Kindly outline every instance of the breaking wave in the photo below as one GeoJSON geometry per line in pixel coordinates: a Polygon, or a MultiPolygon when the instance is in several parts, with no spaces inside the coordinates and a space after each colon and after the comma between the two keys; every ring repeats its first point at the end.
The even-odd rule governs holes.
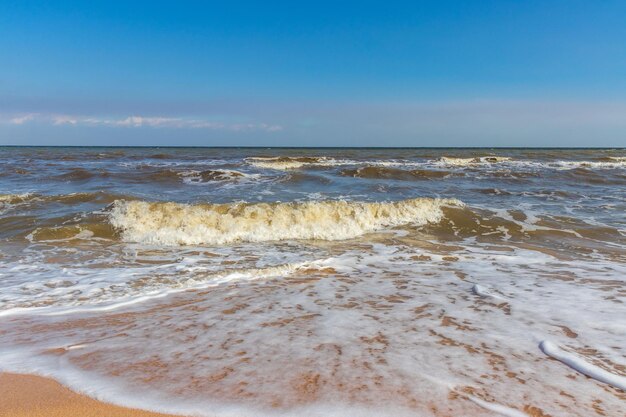
{"type": "Polygon", "coordinates": [[[0,204],[14,204],[27,201],[33,198],[34,195],[30,193],[24,193],[20,194],[0,194],[0,204]]]}
{"type": "Polygon", "coordinates": [[[602,157],[596,158],[597,161],[606,162],[621,162],[626,163],[626,156],[604,156],[606,157],[602,157]]]}
{"type": "Polygon", "coordinates": [[[120,232],[122,239],[133,242],[162,245],[225,244],[240,242],[256,242],[298,239],[338,240],[352,238],[389,227],[411,224],[416,225],[439,222],[444,216],[442,208],[448,206],[464,206],[458,199],[448,199],[417,198],[393,202],[320,201],[280,203],[244,203],[189,205],[170,202],[116,201],[110,209],[109,218],[111,224],[120,232]]]}
{"type": "Polygon", "coordinates": [[[553,164],[558,168],[563,169],[577,169],[581,168],[598,169],[611,169],[626,168],[626,158],[618,157],[607,157],[606,160],[594,161],[557,161],[553,164]]]}
{"type": "Polygon", "coordinates": [[[469,157],[465,158],[461,157],[444,157],[439,158],[436,162],[443,165],[456,166],[471,166],[476,165],[491,164],[510,161],[513,159],[509,157],[493,156],[469,157]]]}
{"type": "Polygon", "coordinates": [[[206,170],[202,171],[188,171],[180,173],[184,183],[193,184],[223,181],[235,181],[250,176],[241,172],[233,170],[206,170]]]}
{"type": "Polygon", "coordinates": [[[329,158],[321,157],[294,157],[283,156],[279,157],[251,157],[244,159],[251,165],[261,168],[266,168],[280,170],[285,170],[301,168],[301,167],[309,165],[334,165],[333,160],[329,158]]]}
{"type": "Polygon", "coordinates": [[[476,168],[483,167],[488,168],[495,165],[504,164],[510,168],[517,168],[524,169],[528,168],[541,169],[548,169],[567,170],[583,168],[594,169],[616,169],[626,167],[626,157],[605,157],[598,160],[546,160],[520,159],[514,159],[510,157],[496,156],[464,157],[444,157],[429,161],[435,166],[441,166],[461,168],[468,167],[476,168]]]}
{"type": "Polygon", "coordinates": [[[301,156],[297,157],[283,156],[278,157],[249,157],[244,159],[247,163],[259,168],[279,170],[292,170],[300,168],[315,167],[357,166],[361,165],[381,167],[410,167],[423,166],[426,162],[422,162],[400,159],[369,159],[365,160],[345,159],[341,159],[319,156],[301,156]]]}

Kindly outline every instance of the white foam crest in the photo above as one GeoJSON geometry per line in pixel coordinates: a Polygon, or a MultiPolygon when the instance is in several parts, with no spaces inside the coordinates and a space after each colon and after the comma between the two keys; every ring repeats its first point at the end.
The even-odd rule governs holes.
{"type": "Polygon", "coordinates": [[[326,157],[251,157],[244,159],[247,163],[260,168],[280,170],[289,170],[296,169],[308,166],[315,167],[353,166],[360,165],[374,166],[395,167],[412,167],[423,166],[425,162],[396,159],[381,159],[363,160],[341,159],[326,157]]]}
{"type": "Polygon", "coordinates": [[[0,194],[0,214],[3,214],[13,208],[22,204],[30,201],[38,197],[36,194],[30,193],[22,193],[18,194],[0,194]]]}
{"type": "Polygon", "coordinates": [[[616,169],[626,167],[626,157],[609,157],[603,161],[575,160],[550,160],[516,159],[505,156],[486,155],[475,157],[454,157],[444,156],[436,159],[426,160],[380,159],[356,160],[317,156],[291,157],[284,156],[278,157],[251,157],[245,158],[245,162],[258,168],[278,170],[291,170],[308,167],[356,166],[360,165],[389,167],[456,168],[462,169],[467,168],[496,169],[504,168],[511,169],[532,170],[530,171],[545,169],[568,170],[579,168],[600,169],[616,169]]]}
{"type": "Polygon", "coordinates": [[[250,164],[259,168],[263,168],[281,170],[285,170],[301,168],[303,166],[307,165],[307,163],[299,161],[291,160],[280,160],[277,158],[268,158],[264,159],[254,158],[249,158],[249,162],[250,164]]]}
{"type": "Polygon", "coordinates": [[[568,170],[580,168],[597,169],[616,169],[626,167],[626,157],[609,157],[610,160],[606,161],[572,160],[544,160],[522,159],[514,159],[510,157],[496,156],[483,156],[481,157],[443,157],[421,164],[428,166],[441,166],[461,168],[483,168],[487,169],[505,167],[510,169],[535,170],[545,169],[568,170]]]}
{"type": "Polygon", "coordinates": [[[614,374],[588,362],[576,355],[562,349],[557,345],[549,341],[545,340],[539,344],[539,348],[547,355],[565,364],[575,370],[587,376],[620,389],[626,392],[626,376],[614,374]]]}
{"type": "Polygon", "coordinates": [[[561,169],[575,169],[579,168],[602,169],[613,169],[622,168],[626,167],[626,159],[616,159],[611,161],[568,161],[564,160],[560,161],[556,161],[552,163],[556,168],[561,169]]]}
{"type": "Polygon", "coordinates": [[[109,217],[112,225],[121,231],[123,239],[127,241],[161,245],[228,244],[239,242],[256,242],[303,239],[338,240],[353,238],[366,233],[391,227],[409,224],[421,225],[440,221],[443,217],[442,207],[451,205],[462,206],[460,201],[453,199],[418,198],[393,202],[317,201],[282,203],[241,203],[194,205],[120,200],[114,203],[109,217]]]}
{"type": "Polygon", "coordinates": [[[234,170],[221,169],[219,170],[210,170],[206,171],[192,170],[180,172],[179,174],[182,178],[183,182],[190,185],[207,184],[218,182],[234,182],[249,179],[255,179],[260,177],[259,175],[249,174],[234,170]]]}
{"type": "Polygon", "coordinates": [[[445,156],[433,161],[437,164],[451,166],[469,166],[491,164],[503,162],[507,162],[513,159],[509,157],[497,156],[465,157],[445,157],[445,156]]]}
{"type": "Polygon", "coordinates": [[[22,193],[20,194],[0,194],[0,203],[10,203],[16,201],[20,202],[28,199],[34,194],[28,193],[22,193]]]}

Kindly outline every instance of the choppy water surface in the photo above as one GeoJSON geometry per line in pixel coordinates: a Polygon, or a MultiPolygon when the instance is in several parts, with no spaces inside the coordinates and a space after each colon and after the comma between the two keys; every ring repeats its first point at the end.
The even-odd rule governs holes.
{"type": "Polygon", "coordinates": [[[130,406],[205,416],[341,415],[404,416],[616,416],[626,414],[626,150],[368,149],[0,148],[0,369],[49,375],[91,396],[130,406]]]}

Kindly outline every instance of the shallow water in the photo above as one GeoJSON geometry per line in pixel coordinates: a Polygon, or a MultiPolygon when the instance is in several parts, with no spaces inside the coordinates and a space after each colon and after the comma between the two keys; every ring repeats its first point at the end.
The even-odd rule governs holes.
{"type": "Polygon", "coordinates": [[[626,411],[626,215],[626,151],[622,149],[229,149],[195,148],[0,148],[0,369],[49,375],[91,396],[130,406],[197,415],[372,415],[457,416],[461,415],[552,416],[624,415],[626,411]]]}

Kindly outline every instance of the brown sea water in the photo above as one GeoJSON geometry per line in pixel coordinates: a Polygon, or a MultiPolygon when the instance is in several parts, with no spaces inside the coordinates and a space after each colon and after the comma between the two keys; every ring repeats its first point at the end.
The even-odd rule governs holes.
{"type": "Polygon", "coordinates": [[[395,416],[621,416],[626,411],[626,149],[277,149],[193,148],[0,148],[0,370],[46,374],[80,391],[119,404],[164,411],[212,416],[334,415],[395,416]]]}

